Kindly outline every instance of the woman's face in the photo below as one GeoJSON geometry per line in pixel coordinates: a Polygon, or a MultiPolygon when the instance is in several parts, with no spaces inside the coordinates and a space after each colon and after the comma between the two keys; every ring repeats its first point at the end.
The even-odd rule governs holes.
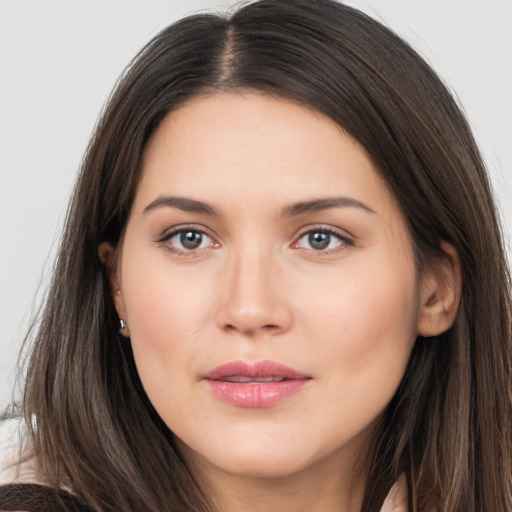
{"type": "Polygon", "coordinates": [[[118,254],[113,284],[117,312],[127,322],[138,371],[146,393],[163,420],[182,442],[187,457],[211,471],[248,476],[282,476],[304,471],[324,462],[345,465],[365,449],[373,425],[392,397],[403,375],[417,333],[421,297],[411,245],[403,216],[362,147],[328,119],[299,105],[257,94],[218,94],[195,99],[167,116],[151,138],[144,155],[141,180],[118,254]]]}

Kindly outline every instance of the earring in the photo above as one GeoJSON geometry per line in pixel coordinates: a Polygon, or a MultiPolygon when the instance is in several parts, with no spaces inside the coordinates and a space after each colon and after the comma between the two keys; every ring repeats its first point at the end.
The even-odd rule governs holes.
{"type": "Polygon", "coordinates": [[[124,336],[127,337],[129,337],[129,332],[126,321],[124,319],[120,318],[119,321],[120,328],[119,329],[119,333],[124,336]]]}

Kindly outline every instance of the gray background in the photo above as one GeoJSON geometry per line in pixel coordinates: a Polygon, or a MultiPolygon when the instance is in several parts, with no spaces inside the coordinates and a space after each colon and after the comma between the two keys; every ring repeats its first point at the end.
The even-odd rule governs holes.
{"type": "MultiPolygon", "coordinates": [[[[14,381],[16,358],[30,318],[44,294],[71,186],[89,137],[102,106],[121,71],[140,47],[162,28],[178,17],[205,9],[223,10],[233,2],[208,0],[61,0],[0,0],[0,406],[0,410],[9,402],[14,381]]],[[[512,33],[512,0],[360,0],[346,2],[380,19],[403,36],[424,55],[456,93],[465,109],[485,156],[501,206],[504,223],[508,233],[512,225],[512,33]]]]}

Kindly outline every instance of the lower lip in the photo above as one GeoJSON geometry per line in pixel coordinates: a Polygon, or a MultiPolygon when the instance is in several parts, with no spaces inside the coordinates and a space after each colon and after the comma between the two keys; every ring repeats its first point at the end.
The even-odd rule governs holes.
{"type": "Polygon", "coordinates": [[[277,382],[255,383],[240,383],[215,380],[206,380],[207,385],[214,395],[228,403],[239,407],[252,408],[260,408],[269,407],[278,403],[290,396],[298,392],[308,383],[309,379],[291,379],[277,382]]]}

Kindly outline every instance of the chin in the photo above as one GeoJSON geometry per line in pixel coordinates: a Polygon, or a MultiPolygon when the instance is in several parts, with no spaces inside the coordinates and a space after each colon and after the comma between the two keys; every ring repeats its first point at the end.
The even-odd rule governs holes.
{"type": "Polygon", "coordinates": [[[212,470],[249,478],[280,478],[289,476],[301,471],[308,465],[308,459],[301,448],[296,446],[286,446],[286,443],[270,441],[264,442],[260,439],[256,442],[238,442],[233,439],[228,443],[212,443],[207,446],[191,446],[178,438],[177,443],[180,451],[191,466],[204,470],[208,473],[212,470]]]}
{"type": "Polygon", "coordinates": [[[266,455],[259,453],[253,457],[247,454],[243,456],[223,457],[216,465],[214,461],[211,461],[219,470],[232,475],[245,478],[258,479],[284,479],[300,473],[310,465],[309,461],[305,460],[297,454],[286,455],[282,454],[266,455]]]}
{"type": "Polygon", "coordinates": [[[293,441],[290,437],[271,440],[259,437],[251,442],[233,439],[222,443],[213,443],[208,446],[196,446],[192,447],[183,445],[182,452],[186,460],[193,466],[211,475],[219,471],[237,477],[255,479],[285,479],[314,469],[318,463],[331,459],[331,463],[335,465],[337,460],[336,453],[340,447],[320,445],[315,446],[314,439],[302,439],[293,441]]]}

